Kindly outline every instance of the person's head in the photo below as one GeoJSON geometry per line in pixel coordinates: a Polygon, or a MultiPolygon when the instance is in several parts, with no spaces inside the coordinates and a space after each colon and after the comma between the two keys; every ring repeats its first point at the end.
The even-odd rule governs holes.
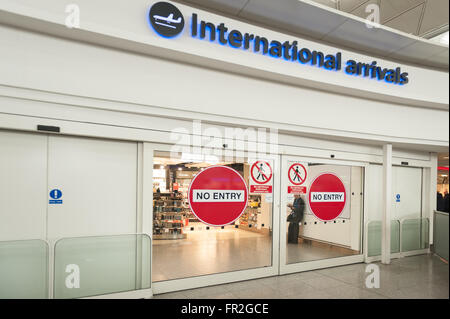
{"type": "Polygon", "coordinates": [[[294,194],[294,198],[297,199],[301,197],[301,195],[299,194],[294,194]]]}

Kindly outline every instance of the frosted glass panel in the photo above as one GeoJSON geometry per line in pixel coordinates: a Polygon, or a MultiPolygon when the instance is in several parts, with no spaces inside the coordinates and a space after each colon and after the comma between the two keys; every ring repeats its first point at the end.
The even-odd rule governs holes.
{"type": "Polygon", "coordinates": [[[392,220],[394,221],[391,221],[391,253],[399,253],[400,251],[400,221],[396,220],[392,220]]]}
{"type": "MultiPolygon", "coordinates": [[[[377,256],[381,255],[381,221],[371,221],[368,225],[368,256],[377,256]]],[[[400,250],[400,222],[394,219],[391,223],[391,253],[398,253],[400,250]]]]}
{"type": "Polygon", "coordinates": [[[151,262],[151,239],[146,235],[118,235],[116,236],[69,238],[58,241],[55,246],[55,267],[54,296],[59,299],[66,298],[76,298],[150,288],[151,280],[150,276],[151,262]]]}
{"type": "Polygon", "coordinates": [[[46,242],[41,240],[25,240],[23,241],[8,241],[0,242],[0,299],[44,299],[48,298],[48,246],[46,242]]]}
{"type": "Polygon", "coordinates": [[[436,254],[447,260],[449,256],[449,215],[445,213],[435,212],[434,235],[434,247],[436,254]]]}
{"type": "Polygon", "coordinates": [[[407,219],[403,220],[402,225],[402,252],[417,250],[428,248],[429,244],[429,239],[428,241],[429,233],[429,223],[428,219],[424,218],[425,219],[407,219]]]}

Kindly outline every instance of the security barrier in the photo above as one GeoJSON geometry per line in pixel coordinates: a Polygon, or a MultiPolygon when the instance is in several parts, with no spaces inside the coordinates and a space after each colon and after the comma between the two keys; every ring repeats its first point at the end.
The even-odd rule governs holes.
{"type": "Polygon", "coordinates": [[[428,218],[416,218],[412,219],[403,219],[401,222],[401,252],[407,252],[425,249],[429,247],[429,222],[428,218]]]}
{"type": "MultiPolygon", "coordinates": [[[[410,255],[424,253],[429,247],[429,218],[405,218],[401,220],[391,220],[391,254],[395,257],[402,257],[410,255]]],[[[374,258],[378,260],[381,255],[382,222],[378,220],[367,222],[366,226],[367,246],[367,255],[371,260],[374,258]]]]}
{"type": "Polygon", "coordinates": [[[448,261],[449,253],[449,214],[443,212],[435,211],[434,216],[434,252],[439,256],[448,261]]]}
{"type": "Polygon", "coordinates": [[[63,238],[57,241],[52,248],[53,253],[49,253],[49,244],[43,240],[9,241],[0,242],[0,299],[15,299],[24,298],[43,299],[52,298],[57,299],[82,298],[149,289],[151,288],[151,238],[145,234],[133,234],[129,235],[120,235],[88,237],[63,238]]]}
{"type": "MultiPolygon", "coordinates": [[[[87,237],[63,238],[57,241],[50,250],[50,246],[45,240],[0,241],[0,299],[32,298],[41,299],[53,298],[58,299],[91,297],[135,291],[143,291],[151,288],[151,255],[152,241],[149,235],[141,234],[120,235],[87,237]]],[[[424,253],[429,247],[429,220],[425,218],[411,218],[391,221],[391,253],[401,256],[424,253]]],[[[366,256],[377,259],[381,254],[381,221],[369,221],[366,225],[367,247],[366,256]]],[[[448,257],[448,240],[447,242],[447,259],[448,257]]]]}
{"type": "Polygon", "coordinates": [[[49,247],[46,241],[42,240],[20,240],[18,241],[4,241],[0,242],[0,299],[46,299],[49,295],[49,247]]]}
{"type": "MultiPolygon", "coordinates": [[[[381,221],[371,221],[367,223],[368,233],[368,247],[367,256],[371,257],[374,256],[381,256],[381,229],[382,225],[381,221]]],[[[397,220],[391,220],[391,253],[398,253],[400,250],[400,222],[397,220]]]]}

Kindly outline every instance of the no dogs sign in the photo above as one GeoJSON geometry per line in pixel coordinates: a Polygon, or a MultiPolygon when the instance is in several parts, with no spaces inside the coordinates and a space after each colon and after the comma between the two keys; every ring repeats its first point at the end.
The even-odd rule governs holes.
{"type": "Polygon", "coordinates": [[[223,226],[232,223],[241,216],[247,206],[248,196],[248,191],[246,183],[240,174],[235,170],[226,166],[212,166],[204,170],[195,176],[190,185],[188,195],[189,204],[192,211],[197,218],[204,223],[213,226],[223,226]]]}
{"type": "Polygon", "coordinates": [[[309,205],[312,213],[321,220],[326,221],[330,221],[339,217],[344,209],[346,202],[346,192],[344,184],[339,177],[331,173],[323,173],[314,179],[314,180],[311,184],[308,199],[309,205]]]}

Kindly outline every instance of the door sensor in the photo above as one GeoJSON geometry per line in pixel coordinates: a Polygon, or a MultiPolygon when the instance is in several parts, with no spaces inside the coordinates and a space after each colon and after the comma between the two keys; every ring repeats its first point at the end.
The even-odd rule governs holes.
{"type": "Polygon", "coordinates": [[[60,127],[55,126],[39,125],[38,124],[37,129],[38,131],[42,131],[53,132],[59,133],[60,131],[60,127]]]}

